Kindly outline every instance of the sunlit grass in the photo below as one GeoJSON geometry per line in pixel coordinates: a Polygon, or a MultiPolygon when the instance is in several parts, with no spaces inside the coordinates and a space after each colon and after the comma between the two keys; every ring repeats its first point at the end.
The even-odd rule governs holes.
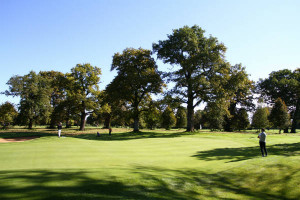
{"type": "Polygon", "coordinates": [[[13,137],[37,134],[44,137],[21,143],[6,143],[0,144],[0,199],[158,199],[163,200],[184,199],[188,200],[192,199],[300,199],[299,187],[300,183],[300,134],[269,134],[267,138],[268,157],[262,158],[259,151],[257,133],[227,133],[204,130],[194,133],[185,133],[184,129],[166,131],[161,129],[157,130],[144,130],[140,133],[131,133],[132,129],[121,129],[113,128],[113,133],[110,137],[106,129],[88,127],[86,132],[77,131],[76,127],[69,129],[63,129],[63,137],[58,139],[56,130],[50,130],[43,127],[36,127],[32,130],[26,130],[16,126],[13,130],[0,131],[0,137],[13,137]],[[100,138],[95,134],[100,131],[100,138]]]}

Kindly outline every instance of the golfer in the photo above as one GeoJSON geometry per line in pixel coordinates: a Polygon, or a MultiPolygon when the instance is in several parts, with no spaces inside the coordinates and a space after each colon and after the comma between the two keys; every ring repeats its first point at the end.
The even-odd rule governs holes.
{"type": "Polygon", "coordinates": [[[62,123],[60,122],[57,127],[58,129],[58,137],[62,136],[61,135],[62,123]]]}
{"type": "Polygon", "coordinates": [[[262,157],[268,156],[267,155],[266,142],[266,138],[267,136],[265,132],[265,129],[261,129],[262,132],[258,135],[260,148],[261,149],[262,157]]]}

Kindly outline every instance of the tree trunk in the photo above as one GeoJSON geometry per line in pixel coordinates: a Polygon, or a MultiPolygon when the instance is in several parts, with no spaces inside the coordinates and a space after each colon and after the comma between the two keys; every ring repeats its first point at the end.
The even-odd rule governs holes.
{"type": "Polygon", "coordinates": [[[87,114],[85,110],[86,110],[85,107],[86,109],[85,102],[86,101],[82,101],[82,105],[81,116],[80,129],[78,130],[83,131],[84,131],[86,122],[86,118],[87,114]]]}
{"type": "Polygon", "coordinates": [[[296,133],[297,123],[297,122],[300,117],[300,112],[299,114],[300,110],[300,100],[297,101],[297,102],[295,111],[293,116],[292,121],[291,133],[296,133]]]}
{"type": "Polygon", "coordinates": [[[66,121],[66,128],[70,128],[71,126],[69,120],[69,118],[67,118],[66,121]]]}
{"type": "Polygon", "coordinates": [[[52,129],[56,128],[55,124],[56,125],[55,119],[54,121],[53,117],[52,115],[49,128],[52,129]]]}
{"type": "Polygon", "coordinates": [[[67,108],[66,119],[65,117],[66,123],[66,128],[71,128],[70,118],[71,114],[71,112],[70,108],[67,108]]]}
{"type": "Polygon", "coordinates": [[[104,128],[108,129],[110,126],[111,120],[111,116],[112,115],[108,114],[105,116],[104,127],[104,128]]]}
{"type": "Polygon", "coordinates": [[[229,132],[233,131],[231,129],[231,119],[227,116],[225,116],[224,123],[225,121],[224,126],[224,131],[229,132]]]}
{"type": "Polygon", "coordinates": [[[86,116],[87,116],[86,112],[82,112],[81,115],[80,129],[78,130],[83,131],[84,131],[86,122],[86,116]]]}
{"type": "Polygon", "coordinates": [[[193,132],[194,130],[194,104],[193,99],[194,101],[193,92],[193,84],[191,82],[191,73],[188,73],[186,79],[187,77],[188,87],[188,91],[187,98],[188,96],[187,109],[187,132],[193,132]]]}
{"type": "Polygon", "coordinates": [[[134,125],[133,129],[134,128],[133,132],[139,132],[139,115],[140,113],[138,108],[138,104],[136,102],[133,107],[134,109],[134,125]]]}
{"type": "Polygon", "coordinates": [[[232,116],[225,116],[225,118],[224,131],[231,132],[233,131],[232,123],[233,119],[232,119],[235,114],[236,106],[236,104],[232,103],[231,102],[229,109],[230,115],[232,116]]]}
{"type": "Polygon", "coordinates": [[[192,98],[188,100],[187,111],[187,130],[185,131],[189,132],[193,132],[194,130],[194,113],[193,100],[192,98]]]}
{"type": "Polygon", "coordinates": [[[28,129],[32,129],[33,125],[33,119],[29,119],[29,122],[28,129]]]}
{"type": "Polygon", "coordinates": [[[134,120],[134,130],[132,131],[136,132],[139,132],[139,117],[135,117],[134,120]]]}

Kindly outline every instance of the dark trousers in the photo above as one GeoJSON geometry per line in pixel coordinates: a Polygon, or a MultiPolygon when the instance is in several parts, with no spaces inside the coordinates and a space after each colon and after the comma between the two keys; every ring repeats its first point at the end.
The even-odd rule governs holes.
{"type": "Polygon", "coordinates": [[[264,142],[259,142],[262,155],[263,156],[267,156],[267,154],[266,143],[264,142]]]}

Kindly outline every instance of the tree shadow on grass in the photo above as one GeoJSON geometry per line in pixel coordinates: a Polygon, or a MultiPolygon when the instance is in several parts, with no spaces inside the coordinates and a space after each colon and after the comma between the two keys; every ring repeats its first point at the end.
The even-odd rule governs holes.
{"type": "Polygon", "coordinates": [[[158,176],[154,176],[149,172],[153,171],[158,172],[163,176],[164,175],[170,174],[173,180],[171,188],[179,192],[185,193],[197,199],[262,199],[266,200],[283,199],[300,199],[300,192],[297,187],[289,183],[297,181],[296,185],[300,183],[298,176],[300,179],[300,172],[299,174],[300,167],[291,166],[279,164],[272,164],[265,167],[269,169],[276,169],[278,173],[276,177],[271,170],[266,172],[256,173],[259,172],[255,170],[251,171],[224,171],[216,174],[203,172],[195,170],[174,170],[159,168],[147,168],[143,167],[139,170],[149,171],[143,174],[143,179],[161,181],[158,176]],[[190,188],[194,188],[195,185],[198,190],[190,190],[190,188]],[[277,190],[273,188],[280,188],[277,190]]]}
{"type": "Polygon", "coordinates": [[[195,133],[185,132],[166,133],[148,132],[137,132],[139,133],[131,132],[126,132],[122,133],[115,133],[111,135],[104,133],[106,134],[100,134],[99,138],[98,136],[97,138],[97,134],[81,134],[71,135],[73,134],[67,135],[75,138],[91,140],[107,141],[111,141],[130,140],[140,139],[153,138],[171,138],[180,137],[186,135],[192,135],[195,133]]]}
{"type": "Polygon", "coordinates": [[[68,172],[40,170],[34,171],[4,171],[0,172],[1,179],[0,186],[0,199],[30,199],[43,200],[64,199],[68,200],[85,199],[129,199],[133,200],[140,199],[177,200],[216,199],[275,199],[300,199],[300,193],[296,188],[292,188],[290,182],[298,172],[299,168],[282,165],[268,166],[268,168],[272,168],[276,167],[281,175],[275,178],[268,172],[259,174],[252,172],[237,173],[233,171],[214,174],[207,173],[195,170],[175,170],[163,168],[139,166],[126,171],[123,177],[117,177],[104,171],[100,171],[92,174],[88,171],[80,170],[68,172]],[[260,186],[258,187],[249,184],[250,180],[260,186]],[[273,188],[281,188],[274,192],[273,188]],[[264,177],[270,178],[266,181],[264,177]],[[132,177],[136,178],[131,180],[132,177]]]}
{"type": "MultiPolygon", "coordinates": [[[[54,133],[48,133],[37,131],[27,132],[23,132],[15,131],[17,132],[11,131],[7,131],[5,132],[0,132],[0,138],[9,138],[26,137],[36,137],[49,136],[53,136],[54,134],[54,133]]],[[[56,131],[55,134],[56,135],[56,131]]]]}
{"type": "MultiPolygon", "coordinates": [[[[128,132],[114,133],[110,135],[107,133],[100,133],[99,137],[97,136],[97,132],[93,133],[74,133],[64,132],[63,131],[62,136],[71,137],[80,139],[104,141],[111,141],[132,140],[138,139],[157,138],[172,138],[179,137],[187,135],[192,135],[196,133],[187,132],[181,131],[183,132],[162,132],[164,133],[158,132],[143,131],[138,133],[134,132],[128,132]]],[[[0,138],[6,138],[27,137],[31,137],[36,136],[40,137],[45,136],[56,136],[58,131],[54,130],[46,130],[44,131],[30,131],[18,132],[8,131],[0,133],[0,138]]]]}
{"type": "Polygon", "coordinates": [[[158,180],[153,177],[155,182],[153,187],[147,187],[147,185],[141,184],[131,184],[117,180],[117,178],[113,176],[109,176],[104,179],[88,176],[86,172],[81,171],[73,172],[62,172],[40,171],[29,171],[21,172],[10,171],[6,172],[0,172],[1,177],[6,177],[2,180],[6,181],[0,183],[0,199],[32,199],[53,200],[64,199],[68,200],[81,199],[145,199],[172,200],[183,200],[194,199],[181,194],[174,190],[168,188],[168,185],[158,180]],[[20,185],[16,186],[9,185],[9,182],[14,181],[20,181],[20,185]],[[71,180],[71,183],[67,181],[65,180],[71,180]]]}
{"type": "MultiPolygon", "coordinates": [[[[211,161],[214,160],[230,160],[227,162],[234,162],[246,160],[251,159],[255,157],[261,156],[260,148],[261,147],[257,146],[255,147],[251,147],[229,148],[221,148],[205,151],[199,151],[194,155],[191,157],[195,157],[201,160],[211,161]]],[[[276,155],[283,156],[295,156],[300,155],[300,142],[296,143],[286,144],[277,144],[269,146],[267,146],[268,156],[276,155]]]]}

